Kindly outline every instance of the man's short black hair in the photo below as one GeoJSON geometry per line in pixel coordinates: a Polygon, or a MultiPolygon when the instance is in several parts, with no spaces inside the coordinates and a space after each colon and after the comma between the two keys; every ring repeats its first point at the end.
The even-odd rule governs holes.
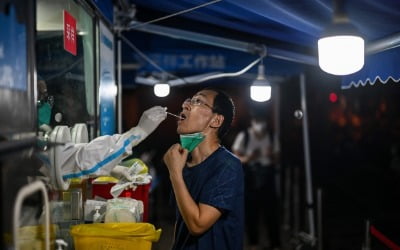
{"type": "Polygon", "coordinates": [[[219,89],[208,87],[207,90],[215,91],[217,94],[215,97],[214,101],[213,110],[214,112],[224,116],[224,120],[221,126],[218,131],[218,138],[221,139],[226,135],[230,128],[234,118],[235,114],[235,107],[233,101],[230,96],[223,91],[219,89]]]}

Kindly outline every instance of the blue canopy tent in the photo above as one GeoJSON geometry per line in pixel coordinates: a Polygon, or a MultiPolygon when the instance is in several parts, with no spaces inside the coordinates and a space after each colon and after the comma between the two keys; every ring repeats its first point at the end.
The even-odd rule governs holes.
{"type": "MultiPolygon", "coordinates": [[[[313,64],[317,66],[316,56],[317,48],[317,40],[326,27],[331,23],[333,12],[332,0],[306,1],[292,1],[282,0],[274,1],[244,0],[216,0],[212,1],[196,0],[192,1],[184,0],[150,0],[144,1],[130,0],[136,7],[136,20],[126,27],[130,30],[138,30],[150,32],[155,32],[151,26],[142,24],[156,23],[164,28],[171,27],[226,38],[225,33],[232,39],[251,43],[256,41],[270,48],[280,50],[275,56],[279,57],[282,53],[281,59],[296,61],[300,63],[313,64]],[[305,56],[310,58],[304,60],[305,56]]],[[[366,42],[366,53],[365,68],[362,72],[377,73],[382,73],[382,62],[376,68],[373,62],[384,60],[386,65],[393,62],[398,57],[396,52],[385,52],[385,57],[374,55],[386,50],[391,49],[399,45],[400,39],[398,24],[400,20],[400,2],[395,0],[385,0],[381,1],[369,0],[348,0],[343,2],[345,11],[350,21],[360,31],[366,42]]],[[[358,74],[354,74],[350,81],[358,82],[357,78],[358,74]]],[[[369,79],[375,79],[377,76],[368,76],[369,79]]],[[[344,83],[343,88],[348,85],[344,83]]]]}
{"type": "Polygon", "coordinates": [[[343,77],[342,82],[342,89],[347,89],[353,87],[362,87],[368,85],[368,84],[373,85],[377,82],[380,82],[384,84],[391,80],[395,82],[400,82],[400,69],[399,67],[400,49],[396,48],[391,50],[387,50],[379,53],[367,56],[366,58],[364,67],[359,71],[353,74],[343,77]]]}

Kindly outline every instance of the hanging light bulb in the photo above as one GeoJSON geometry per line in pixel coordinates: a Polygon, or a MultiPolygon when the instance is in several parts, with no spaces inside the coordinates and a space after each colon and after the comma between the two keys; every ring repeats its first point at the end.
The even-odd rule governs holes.
{"type": "Polygon", "coordinates": [[[258,73],[257,77],[253,83],[250,88],[250,96],[252,100],[259,102],[264,102],[270,100],[271,96],[271,86],[269,82],[266,78],[265,75],[265,70],[262,60],[260,64],[258,67],[258,73]]]}
{"type": "Polygon", "coordinates": [[[161,82],[154,85],[154,94],[158,97],[164,97],[168,96],[170,92],[170,88],[169,84],[164,82],[161,82]]]}
{"type": "Polygon", "coordinates": [[[319,65],[321,69],[328,73],[336,75],[346,75],[354,73],[358,71],[363,67],[364,63],[364,41],[361,37],[354,35],[346,34],[342,33],[342,35],[333,35],[319,39],[318,43],[318,47],[319,65]]]}
{"type": "Polygon", "coordinates": [[[348,18],[344,13],[343,8],[343,2],[339,0],[334,0],[334,15],[332,24],[326,28],[318,42],[318,53],[319,65],[321,69],[328,73],[336,75],[346,75],[354,73],[360,70],[364,64],[364,39],[360,36],[358,31],[350,22],[348,18]]]}

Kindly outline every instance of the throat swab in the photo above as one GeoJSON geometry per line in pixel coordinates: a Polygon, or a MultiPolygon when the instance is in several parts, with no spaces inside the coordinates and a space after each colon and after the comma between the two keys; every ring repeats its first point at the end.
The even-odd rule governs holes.
{"type": "Polygon", "coordinates": [[[180,116],[169,112],[166,112],[166,113],[179,119],[183,120],[184,119],[180,116]]]}

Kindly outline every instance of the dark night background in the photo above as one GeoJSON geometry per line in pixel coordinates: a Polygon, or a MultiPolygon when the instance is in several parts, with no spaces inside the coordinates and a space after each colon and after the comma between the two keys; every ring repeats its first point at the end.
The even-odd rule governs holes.
{"type": "MultiPolygon", "coordinates": [[[[399,219],[400,192],[398,185],[400,178],[400,157],[399,153],[400,133],[399,99],[400,89],[395,82],[377,83],[373,86],[341,90],[339,78],[327,78],[314,72],[306,75],[306,91],[309,128],[310,151],[314,197],[315,204],[317,189],[322,192],[322,216],[324,249],[361,249],[364,239],[366,219],[392,240],[399,244],[399,219]]],[[[279,113],[281,153],[280,161],[281,199],[282,206],[286,195],[298,195],[300,200],[300,231],[307,231],[305,211],[304,161],[302,121],[294,117],[294,111],[300,109],[300,92],[299,77],[290,77],[280,84],[279,113]],[[300,190],[288,192],[284,187],[293,183],[293,174],[296,170],[299,174],[300,190]]],[[[222,143],[229,149],[236,134],[248,125],[249,111],[255,107],[249,99],[248,84],[232,84],[231,79],[226,78],[199,86],[173,87],[168,97],[160,98],[154,96],[152,87],[140,86],[124,90],[123,103],[124,130],[136,124],[142,111],[154,105],[166,106],[170,112],[177,113],[183,100],[205,86],[210,85],[219,87],[231,95],[236,105],[237,115],[230,133],[222,143]]],[[[169,187],[169,180],[161,157],[171,144],[178,142],[178,137],[175,132],[175,120],[169,117],[150,137],[137,148],[136,154],[151,150],[156,152],[153,162],[160,181],[152,194],[164,209],[168,211],[169,187]]],[[[273,125],[273,105],[277,105],[277,100],[272,97],[271,101],[265,104],[259,104],[273,125]]],[[[152,220],[157,225],[162,216],[154,210],[152,220]]],[[[293,230],[294,219],[292,210],[287,225],[293,230]]],[[[165,212],[167,219],[173,221],[173,213],[165,212]]],[[[372,243],[377,250],[382,246],[373,239],[372,243]]]]}

